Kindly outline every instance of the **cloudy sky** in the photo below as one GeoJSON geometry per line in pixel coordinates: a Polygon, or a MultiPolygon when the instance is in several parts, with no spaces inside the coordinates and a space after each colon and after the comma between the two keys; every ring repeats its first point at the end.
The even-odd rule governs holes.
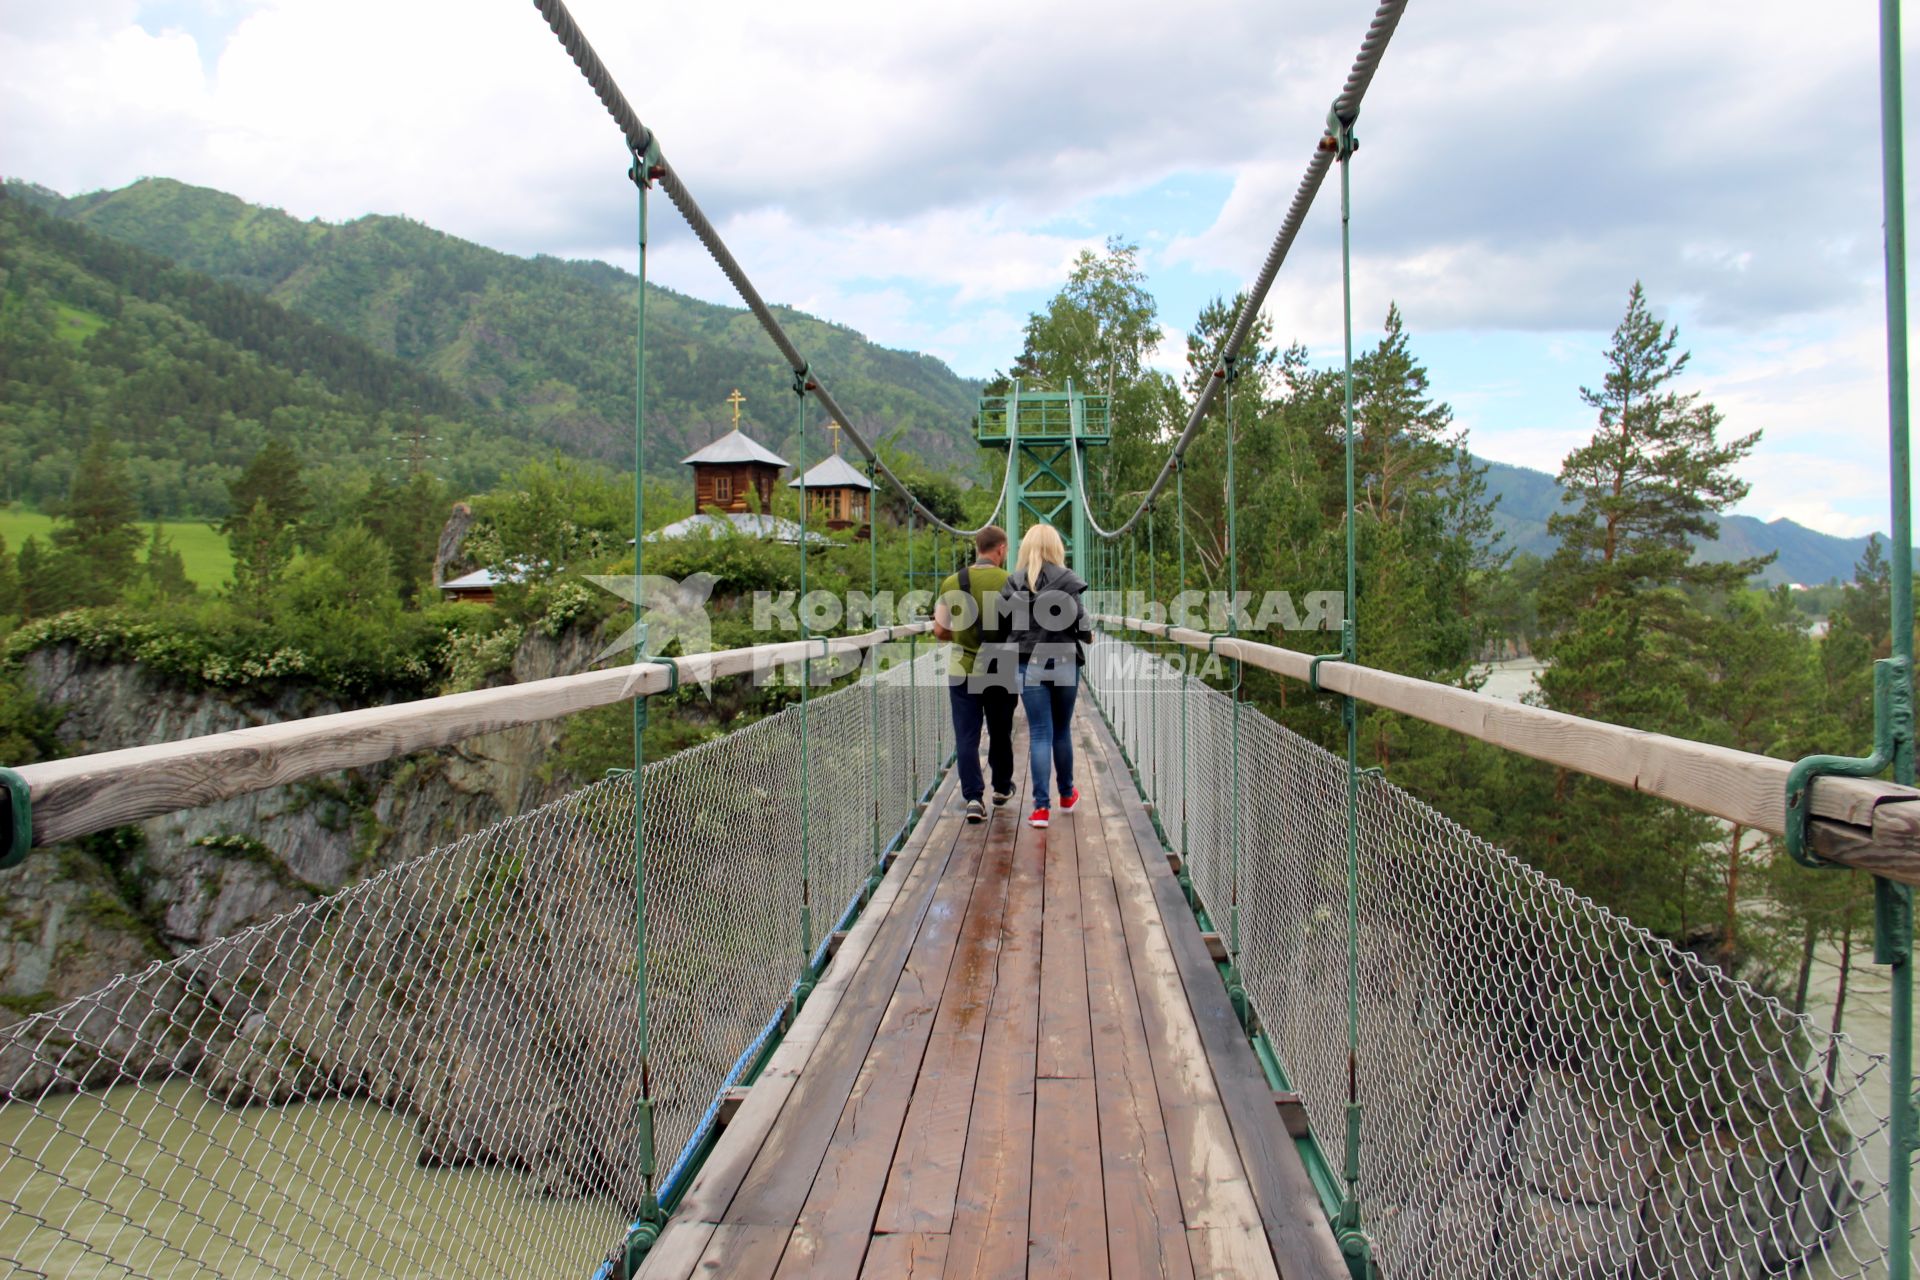
{"type": "MultiPolygon", "coordinates": [[[[1690,382],[1724,410],[1732,430],[1764,429],[1743,511],[1849,535],[1887,527],[1875,3],[1690,0],[1414,0],[1367,101],[1355,169],[1356,313],[1363,342],[1397,300],[1435,384],[1484,456],[1549,470],[1592,429],[1577,389],[1601,378],[1600,354],[1637,278],[1694,354],[1690,382]]],[[[743,0],[697,6],[573,0],[574,13],[765,294],[981,376],[1010,361],[1025,317],[1057,287],[1075,252],[1117,233],[1140,244],[1174,361],[1201,304],[1243,286],[1258,267],[1371,11],[1368,0],[984,1],[966,6],[743,0]]],[[[0,0],[0,171],[74,193],[164,174],[325,220],[398,212],[499,249],[632,261],[633,199],[620,138],[526,0],[0,0]]],[[[1338,217],[1328,188],[1269,302],[1279,331],[1329,360],[1339,351],[1338,217]]],[[[721,302],[732,296],[662,202],[651,272],[662,283],[721,302]]]]}

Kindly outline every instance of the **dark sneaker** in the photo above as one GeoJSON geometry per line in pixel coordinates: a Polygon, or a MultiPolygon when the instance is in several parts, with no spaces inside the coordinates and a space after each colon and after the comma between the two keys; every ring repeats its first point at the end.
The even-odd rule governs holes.
{"type": "Polygon", "coordinates": [[[1003,807],[1010,803],[1013,797],[1013,792],[1010,790],[1006,791],[994,791],[992,801],[995,808],[1003,807]]]}
{"type": "Polygon", "coordinates": [[[1037,828],[1045,828],[1049,826],[1050,818],[1049,808],[1037,807],[1032,812],[1029,819],[1030,826],[1037,828]]]}
{"type": "Polygon", "coordinates": [[[1070,811],[1074,809],[1080,797],[1076,786],[1060,799],[1059,806],[1062,811],[1070,811]]]}
{"type": "Polygon", "coordinates": [[[975,799],[967,801],[965,812],[967,822],[971,824],[977,824],[984,821],[986,814],[981,800],[975,799]]]}

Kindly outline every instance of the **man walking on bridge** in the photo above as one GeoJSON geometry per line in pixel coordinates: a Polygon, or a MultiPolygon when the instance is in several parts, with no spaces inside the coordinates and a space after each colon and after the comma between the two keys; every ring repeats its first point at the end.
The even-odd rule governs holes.
{"type": "Polygon", "coordinates": [[[985,820],[984,789],[978,743],[984,720],[988,738],[988,759],[995,808],[1007,804],[1013,793],[1013,721],[1017,700],[1011,657],[1001,658],[993,641],[1005,631],[998,604],[1008,575],[1004,568],[1009,548],[1005,530],[989,524],[975,534],[976,562],[941,582],[932,625],[936,639],[952,642],[949,684],[960,783],[969,824],[985,820]]]}

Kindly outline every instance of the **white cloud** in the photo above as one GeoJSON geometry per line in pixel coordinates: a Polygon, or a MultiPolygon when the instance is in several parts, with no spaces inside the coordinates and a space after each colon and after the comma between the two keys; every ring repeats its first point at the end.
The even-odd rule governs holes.
{"type": "Polygon", "coordinates": [[[180,32],[153,36],[132,23],[134,4],[117,3],[71,14],[57,26],[45,6],[9,5],[0,24],[0,64],[8,67],[0,86],[0,165],[9,173],[66,189],[91,184],[106,139],[117,154],[117,170],[130,176],[166,171],[180,153],[183,140],[199,138],[211,118],[194,40],[180,32]]]}

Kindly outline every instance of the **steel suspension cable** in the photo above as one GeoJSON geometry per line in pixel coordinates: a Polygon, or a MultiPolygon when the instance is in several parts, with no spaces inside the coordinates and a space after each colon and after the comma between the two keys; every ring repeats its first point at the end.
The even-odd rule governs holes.
{"type": "Polygon", "coordinates": [[[648,175],[656,180],[780,353],[806,393],[812,394],[862,453],[920,514],[936,527],[969,537],[979,529],[963,530],[946,522],[921,502],[878,455],[816,374],[809,376],[809,365],[658,145],[657,137],[641,121],[562,0],[533,0],[537,8],[624,135],[628,145],[648,175]]]}
{"type": "MultiPolygon", "coordinates": [[[[1129,531],[1174,476],[1175,466],[1200,431],[1206,415],[1227,376],[1227,364],[1238,357],[1272,285],[1335,158],[1327,135],[1319,140],[1263,264],[1236,317],[1235,323],[1212,371],[1199,390],[1185,426],[1140,504],[1126,520],[1110,530],[1098,525],[1088,513],[1088,523],[1100,537],[1111,538],[1129,531]]],[[[1375,12],[1343,88],[1333,103],[1332,117],[1351,125],[1404,11],[1408,0],[1382,0],[1375,12]]]]}

